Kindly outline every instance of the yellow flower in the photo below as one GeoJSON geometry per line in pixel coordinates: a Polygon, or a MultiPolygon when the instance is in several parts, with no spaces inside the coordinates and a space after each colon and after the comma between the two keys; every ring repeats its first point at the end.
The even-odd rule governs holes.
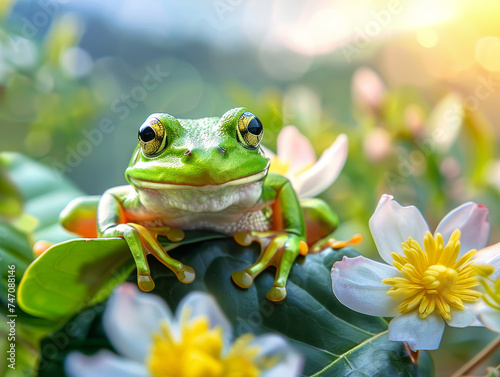
{"type": "Polygon", "coordinates": [[[175,317],[158,296],[141,292],[133,284],[125,284],[116,289],[110,298],[103,317],[103,326],[108,337],[120,356],[106,350],[101,351],[90,357],[76,352],[70,353],[65,362],[65,371],[71,377],[102,376],[189,377],[264,377],[288,375],[295,376],[299,374],[302,366],[302,359],[287,343],[281,336],[271,334],[255,337],[251,334],[243,334],[231,344],[231,326],[211,296],[201,292],[192,292],[180,303],[175,317]]]}
{"type": "Polygon", "coordinates": [[[465,327],[476,323],[475,313],[482,297],[478,273],[500,267],[500,260],[476,250],[484,248],[488,240],[490,226],[487,220],[488,212],[486,207],[470,202],[457,208],[444,217],[433,236],[420,212],[414,206],[402,207],[389,195],[383,195],[370,221],[370,228],[379,252],[387,264],[376,262],[363,257],[347,258],[334,264],[332,269],[333,291],[339,301],[353,310],[367,314],[393,318],[389,326],[389,340],[406,341],[413,350],[434,349],[438,348],[446,324],[455,327],[465,327]]]}

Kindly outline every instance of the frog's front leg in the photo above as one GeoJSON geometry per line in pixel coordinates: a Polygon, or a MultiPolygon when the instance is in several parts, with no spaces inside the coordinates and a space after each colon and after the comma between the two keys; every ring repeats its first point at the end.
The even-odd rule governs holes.
{"type": "Polygon", "coordinates": [[[137,280],[139,288],[144,291],[151,291],[155,285],[151,275],[149,265],[147,261],[147,255],[151,254],[167,267],[174,272],[178,279],[184,283],[190,283],[194,280],[195,274],[193,269],[170,257],[165,251],[157,239],[157,235],[164,235],[173,241],[180,241],[183,237],[183,233],[178,230],[173,230],[167,227],[151,229],[150,230],[141,225],[128,221],[126,211],[120,198],[126,196],[117,194],[117,190],[126,190],[125,187],[111,189],[104,193],[99,202],[97,213],[98,237],[120,237],[124,238],[128,245],[136,264],[137,270],[137,280]]]}
{"type": "Polygon", "coordinates": [[[261,253],[257,261],[251,266],[242,271],[237,271],[232,274],[233,281],[242,288],[249,288],[252,284],[255,277],[270,266],[276,266],[276,272],[273,286],[268,292],[266,296],[270,301],[282,301],[286,296],[286,284],[291,268],[299,254],[306,255],[308,248],[306,242],[303,214],[296,195],[289,181],[284,177],[275,174],[271,174],[267,177],[264,188],[263,197],[264,202],[272,202],[273,212],[273,223],[271,232],[239,232],[234,235],[236,241],[243,245],[248,245],[254,241],[261,243],[261,253]]]}

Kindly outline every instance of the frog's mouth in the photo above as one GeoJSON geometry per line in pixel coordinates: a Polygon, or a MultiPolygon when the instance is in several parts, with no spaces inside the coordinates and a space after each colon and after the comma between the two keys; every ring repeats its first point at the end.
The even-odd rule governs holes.
{"type": "Polygon", "coordinates": [[[267,175],[269,167],[269,163],[266,168],[260,172],[247,176],[218,184],[200,185],[201,186],[195,185],[181,184],[169,182],[145,180],[129,176],[130,181],[135,187],[151,189],[162,189],[160,190],[172,189],[176,190],[185,189],[214,190],[219,190],[226,187],[235,186],[240,186],[258,181],[262,179],[267,175]]]}

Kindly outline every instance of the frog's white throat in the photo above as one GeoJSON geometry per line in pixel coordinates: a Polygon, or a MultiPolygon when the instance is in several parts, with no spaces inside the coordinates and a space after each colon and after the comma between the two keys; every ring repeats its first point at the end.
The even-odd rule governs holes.
{"type": "Polygon", "coordinates": [[[264,171],[260,173],[216,185],[195,186],[142,181],[138,182],[131,177],[132,184],[136,187],[142,205],[151,213],[169,213],[175,216],[183,217],[190,213],[215,213],[236,214],[245,211],[251,211],[258,203],[262,194],[263,181],[268,171],[264,171]]]}

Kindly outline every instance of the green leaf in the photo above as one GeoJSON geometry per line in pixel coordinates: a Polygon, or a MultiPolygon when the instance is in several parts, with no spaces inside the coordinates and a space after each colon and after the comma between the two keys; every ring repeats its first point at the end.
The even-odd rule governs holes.
{"type": "Polygon", "coordinates": [[[110,280],[116,276],[116,285],[125,279],[134,267],[132,259],[126,243],[122,238],[111,238],[107,239],[77,239],[64,242],[53,246],[44,253],[33,263],[29,266],[19,287],[19,303],[26,312],[39,317],[56,320],[67,317],[88,306],[92,303],[97,292],[104,286],[108,286],[110,280]],[[125,275],[121,272],[125,270],[125,275]]]}
{"type": "Polygon", "coordinates": [[[150,263],[157,288],[154,292],[164,298],[172,308],[176,307],[181,299],[191,290],[203,290],[213,294],[233,325],[238,335],[247,332],[259,333],[276,332],[286,336],[306,358],[304,375],[340,376],[359,373],[369,376],[400,376],[417,375],[417,368],[412,365],[401,343],[387,341],[387,322],[381,318],[367,316],[352,311],[338,302],[332,293],[330,271],[332,264],[343,257],[356,255],[353,251],[345,250],[340,252],[331,250],[318,254],[309,255],[293,267],[287,287],[288,295],[283,304],[272,304],[264,297],[273,283],[274,274],[269,271],[261,275],[250,289],[244,290],[235,286],[230,277],[233,271],[242,269],[254,262],[258,254],[258,246],[244,248],[237,245],[231,240],[200,244],[189,252],[177,250],[170,253],[195,269],[197,277],[191,285],[176,284],[174,275],[164,269],[154,261],[150,263]]]}
{"type": "MultiPolygon", "coordinates": [[[[88,307],[104,300],[110,295],[114,287],[124,281],[130,274],[134,268],[136,268],[125,240],[121,238],[98,238],[96,239],[75,239],[54,245],[28,267],[19,288],[19,301],[23,310],[35,316],[53,320],[63,320],[88,307]]],[[[193,231],[186,233],[185,239],[178,243],[164,242],[167,251],[181,245],[225,236],[211,232],[193,231]]]]}
{"type": "MultiPolygon", "coordinates": [[[[213,295],[232,324],[237,335],[249,332],[258,334],[272,332],[284,335],[306,358],[304,376],[314,376],[433,376],[432,364],[425,352],[421,356],[422,368],[412,365],[400,342],[387,341],[387,321],[381,318],[363,315],[350,310],[338,302],[332,293],[330,271],[332,264],[343,257],[357,255],[353,251],[345,250],[340,252],[331,250],[318,254],[309,255],[294,265],[288,284],[288,296],[284,303],[276,304],[265,299],[266,293],[273,283],[274,273],[267,271],[257,278],[253,286],[247,290],[239,288],[231,281],[231,272],[247,267],[258,257],[258,245],[247,247],[238,246],[231,238],[220,240],[211,240],[177,248],[171,251],[169,255],[196,269],[196,278],[194,282],[186,285],[179,282],[173,273],[153,258],[148,259],[156,286],[152,293],[161,296],[173,310],[187,293],[196,290],[206,291],[213,295]]],[[[81,313],[69,322],[67,326],[81,328],[80,332],[88,334],[84,340],[81,336],[69,339],[65,348],[55,358],[44,358],[45,371],[39,376],[48,376],[52,373],[61,373],[65,356],[68,352],[76,350],[87,353],[92,353],[103,347],[109,347],[100,323],[103,306],[99,305],[81,313]],[[90,316],[94,319],[90,324],[82,319],[90,316]],[[98,334],[94,329],[100,329],[98,334]]],[[[128,280],[136,284],[135,271],[128,280]]],[[[47,338],[46,345],[54,341],[47,338]]]]}

